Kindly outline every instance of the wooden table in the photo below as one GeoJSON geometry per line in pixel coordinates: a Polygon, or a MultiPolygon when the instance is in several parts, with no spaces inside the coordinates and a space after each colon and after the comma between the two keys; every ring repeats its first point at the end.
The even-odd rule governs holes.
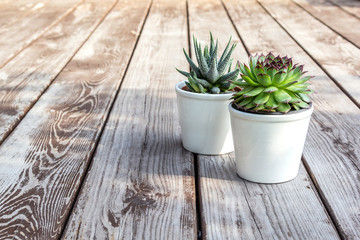
{"type": "Polygon", "coordinates": [[[360,2],[349,0],[222,0],[117,0],[85,0],[81,1],[45,0],[1,0],[0,6],[0,239],[198,239],[344,239],[360,239],[360,2]],[[205,156],[193,154],[182,148],[174,85],[184,79],[174,68],[187,69],[188,65],[181,48],[189,49],[192,34],[206,43],[209,38],[209,30],[218,38],[222,50],[230,35],[237,44],[234,60],[246,61],[249,53],[270,52],[294,57],[294,61],[304,63],[307,71],[316,77],[312,80],[312,88],[318,93],[313,95],[315,110],[312,117],[298,177],[290,182],[272,185],[257,184],[242,180],[235,172],[233,154],[217,156],[205,156]]]}

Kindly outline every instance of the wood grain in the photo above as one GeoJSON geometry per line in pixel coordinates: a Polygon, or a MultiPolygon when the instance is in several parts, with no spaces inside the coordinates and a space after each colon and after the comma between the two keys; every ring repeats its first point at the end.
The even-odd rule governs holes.
{"type": "MultiPolygon", "coordinates": [[[[310,179],[303,168],[296,181],[278,185],[262,185],[245,182],[235,174],[233,155],[223,155],[221,156],[199,156],[198,162],[199,176],[199,186],[201,206],[201,213],[202,239],[285,239],[289,238],[298,239],[315,239],[320,238],[325,234],[330,239],[338,239],[336,231],[331,224],[322,204],[310,183],[310,179]],[[302,212],[297,212],[296,209],[302,209],[302,212]]],[[[227,35],[233,35],[238,44],[233,58],[247,61],[247,53],[242,44],[220,1],[212,0],[203,1],[189,1],[189,21],[191,34],[204,32],[210,28],[216,35],[222,37],[221,41],[227,43],[227,35]]]]}
{"type": "Polygon", "coordinates": [[[251,53],[272,51],[276,53],[293,57],[294,61],[305,64],[305,70],[316,77],[312,80],[312,87],[317,93],[312,96],[315,109],[310,124],[308,135],[303,154],[309,172],[335,224],[343,239],[358,239],[360,224],[360,206],[358,202],[360,195],[359,173],[360,165],[360,151],[358,147],[360,143],[360,109],[352,103],[318,66],[267,13],[262,7],[252,0],[245,1],[225,0],[225,4],[236,27],[243,39],[247,48],[251,53]]]}
{"type": "Polygon", "coordinates": [[[36,10],[43,7],[47,1],[44,1],[40,2],[37,0],[19,1],[15,1],[3,0],[1,1],[0,2],[0,28],[5,27],[7,27],[20,20],[25,16],[29,14],[33,14],[36,10]]]}
{"type": "Polygon", "coordinates": [[[296,41],[320,64],[323,68],[349,95],[357,104],[360,108],[360,49],[345,40],[308,14],[298,6],[288,0],[281,1],[277,0],[260,0],[261,3],[267,10],[296,41]]]}
{"type": "Polygon", "coordinates": [[[115,1],[104,1],[102,5],[97,5],[96,1],[90,0],[82,3],[50,30],[41,37],[30,46],[23,51],[0,70],[0,145],[4,140],[16,126],[25,114],[38,99],[55,78],[98,25],[113,5],[115,1]]]}
{"type": "Polygon", "coordinates": [[[186,1],[160,1],[155,0],[153,4],[115,103],[94,157],[93,162],[81,191],[77,202],[68,224],[64,239],[197,239],[193,158],[191,154],[182,148],[181,143],[174,85],[183,78],[175,71],[174,67],[186,68],[187,64],[180,47],[187,45],[186,16],[186,1]]]}
{"type": "Polygon", "coordinates": [[[309,178],[302,164],[298,177],[294,180],[286,183],[269,185],[270,184],[259,184],[250,182],[243,180],[236,174],[235,167],[234,154],[215,157],[205,156],[200,156],[198,160],[201,190],[202,189],[207,191],[202,191],[201,200],[202,210],[206,227],[203,232],[203,239],[317,239],[340,239],[330,220],[327,216],[319,198],[315,193],[316,189],[309,178]]]}
{"type": "Polygon", "coordinates": [[[348,0],[328,0],[342,8],[345,11],[360,19],[360,1],[348,0]]]}
{"type": "Polygon", "coordinates": [[[327,0],[293,0],[308,12],[314,17],[319,20],[324,24],[334,30],[347,40],[355,45],[360,49],[360,19],[353,16],[344,11],[339,7],[333,4],[327,0]]]}
{"type": "MultiPolygon", "coordinates": [[[[63,71],[17,127],[11,135],[0,147],[0,238],[21,239],[58,239],[66,221],[96,145],[113,101],[132,52],[148,6],[142,6],[142,2],[132,4],[128,1],[123,1],[119,8],[106,18],[63,71]]],[[[98,4],[96,8],[102,7],[98,4]]]]}
{"type": "Polygon", "coordinates": [[[32,14],[25,15],[24,17],[12,24],[0,28],[0,68],[2,67],[22,50],[52,27],[65,16],[75,9],[75,8],[80,2],[68,0],[62,1],[56,0],[45,3],[44,5],[40,4],[32,14]]]}

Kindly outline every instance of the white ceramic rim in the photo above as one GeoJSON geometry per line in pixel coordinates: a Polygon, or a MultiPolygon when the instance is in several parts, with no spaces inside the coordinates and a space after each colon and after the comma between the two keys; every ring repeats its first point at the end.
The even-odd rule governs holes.
{"type": "Polygon", "coordinates": [[[273,115],[269,114],[250,113],[248,112],[240,111],[232,107],[232,103],[231,102],[228,106],[231,116],[238,118],[243,119],[254,121],[267,122],[280,122],[293,121],[303,119],[309,117],[312,113],[314,108],[312,103],[310,108],[298,111],[295,111],[288,114],[273,115]]]}
{"type": "Polygon", "coordinates": [[[184,81],[177,83],[175,87],[176,92],[181,95],[188,98],[198,99],[215,100],[213,101],[224,100],[230,100],[231,96],[234,93],[232,92],[225,93],[219,94],[210,94],[204,93],[206,94],[200,93],[195,93],[187,91],[181,89],[184,85],[185,87],[185,81],[184,81]]]}

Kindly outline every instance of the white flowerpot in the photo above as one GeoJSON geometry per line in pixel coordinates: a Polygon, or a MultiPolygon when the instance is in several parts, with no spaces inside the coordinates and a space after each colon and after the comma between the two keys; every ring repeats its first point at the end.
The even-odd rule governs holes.
{"type": "Polygon", "coordinates": [[[231,93],[221,94],[200,94],[182,90],[185,85],[185,82],[177,83],[175,89],[176,89],[181,131],[182,141],[184,148],[194,153],[212,155],[223,154],[231,152],[234,150],[231,131],[230,116],[227,107],[230,102],[231,93]]]}
{"type": "Polygon", "coordinates": [[[234,109],[230,103],[229,108],[231,118],[231,122],[234,140],[235,150],[236,169],[239,176],[250,181],[262,183],[277,183],[289,181],[293,179],[297,176],[310,118],[313,111],[313,107],[290,113],[275,115],[250,113],[241,111],[234,109]]]}

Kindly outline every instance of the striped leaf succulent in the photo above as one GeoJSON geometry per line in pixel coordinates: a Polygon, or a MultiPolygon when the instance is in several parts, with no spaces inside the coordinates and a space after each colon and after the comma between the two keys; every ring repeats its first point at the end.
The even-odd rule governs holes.
{"type": "Polygon", "coordinates": [[[185,82],[188,90],[192,92],[217,94],[228,91],[234,86],[229,82],[236,79],[239,73],[238,67],[231,71],[231,61],[232,63],[231,55],[237,45],[235,44],[230,45],[231,37],[219,60],[217,59],[218,43],[217,39],[215,44],[212,34],[210,32],[210,46],[205,46],[203,50],[200,44],[194,36],[193,39],[195,53],[198,65],[195,64],[183,48],[183,51],[187,60],[190,65],[191,71],[187,72],[177,69],[175,69],[189,79],[185,82]]]}
{"type": "Polygon", "coordinates": [[[303,65],[293,64],[292,59],[287,57],[274,56],[271,52],[265,56],[262,54],[249,57],[249,66],[237,62],[240,69],[240,73],[241,79],[232,82],[242,90],[236,92],[233,96],[233,102],[235,107],[241,110],[260,112],[277,112],[286,113],[292,110],[298,110],[310,107],[311,100],[308,95],[313,92],[308,87],[309,85],[308,80],[313,77],[308,76],[304,77],[303,65]]]}

